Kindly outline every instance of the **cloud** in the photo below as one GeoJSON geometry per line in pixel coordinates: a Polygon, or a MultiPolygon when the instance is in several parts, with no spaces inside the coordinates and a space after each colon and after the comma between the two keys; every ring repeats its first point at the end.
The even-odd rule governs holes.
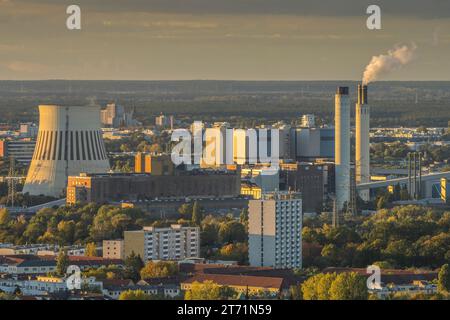
{"type": "Polygon", "coordinates": [[[19,45],[3,43],[0,43],[0,52],[16,52],[24,49],[25,46],[23,45],[19,45]]]}
{"type": "MultiPolygon", "coordinates": [[[[372,4],[380,5],[383,14],[403,16],[415,16],[425,18],[450,18],[450,1],[436,0],[342,0],[248,0],[131,0],[124,1],[112,0],[78,0],[77,3],[81,8],[94,9],[102,12],[117,11],[164,13],[201,14],[285,14],[305,16],[364,16],[367,7],[372,4]]],[[[73,4],[68,0],[40,0],[39,3],[46,4],[52,4],[60,6],[73,4]]],[[[36,0],[15,0],[16,2],[31,3],[36,3],[36,0]]]]}
{"type": "Polygon", "coordinates": [[[24,73],[39,73],[43,72],[47,70],[47,66],[39,63],[36,63],[24,61],[20,61],[16,60],[5,64],[6,68],[11,71],[15,72],[24,73]]]}
{"type": "Polygon", "coordinates": [[[197,21],[179,20],[168,19],[166,20],[158,20],[136,19],[135,20],[125,19],[110,19],[102,21],[102,25],[108,27],[115,27],[132,26],[141,28],[164,29],[215,29],[219,27],[219,24],[210,21],[208,22],[197,21]]]}

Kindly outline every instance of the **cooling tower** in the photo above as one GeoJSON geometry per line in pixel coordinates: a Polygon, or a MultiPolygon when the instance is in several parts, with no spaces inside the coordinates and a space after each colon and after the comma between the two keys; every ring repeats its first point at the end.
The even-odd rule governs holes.
{"type": "Polygon", "coordinates": [[[348,87],[338,87],[335,97],[335,171],[336,205],[336,209],[339,211],[343,211],[345,203],[349,204],[350,198],[350,116],[350,108],[349,91],[348,87]]]}
{"type": "MultiPolygon", "coordinates": [[[[358,100],[356,106],[356,116],[355,122],[356,126],[355,130],[356,136],[356,153],[355,157],[356,171],[356,183],[365,183],[370,182],[370,142],[369,138],[370,116],[370,108],[368,104],[367,93],[367,86],[358,85],[358,100]]],[[[364,190],[359,193],[360,197],[365,201],[369,201],[369,190],[364,190]]]]}
{"type": "Polygon", "coordinates": [[[32,160],[22,193],[28,193],[32,195],[44,195],[64,198],[68,175],[77,175],[82,172],[91,173],[103,173],[109,171],[110,167],[100,129],[100,107],[89,106],[85,107],[73,106],[67,107],[52,105],[39,105],[39,112],[40,118],[38,136],[32,160]]]}

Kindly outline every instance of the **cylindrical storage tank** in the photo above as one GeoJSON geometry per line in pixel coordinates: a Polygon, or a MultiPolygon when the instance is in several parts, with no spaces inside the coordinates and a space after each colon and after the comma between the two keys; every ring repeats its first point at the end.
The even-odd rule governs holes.
{"type": "Polygon", "coordinates": [[[350,116],[350,104],[348,87],[338,87],[335,97],[335,172],[336,206],[338,211],[342,211],[345,203],[349,204],[350,198],[350,116]]]}
{"type": "Polygon", "coordinates": [[[68,176],[83,173],[104,173],[109,171],[110,167],[100,128],[100,107],[94,106],[73,106],[39,105],[39,115],[40,115],[38,136],[33,156],[24,187],[23,192],[32,195],[43,195],[57,197],[65,197],[68,176]]]}

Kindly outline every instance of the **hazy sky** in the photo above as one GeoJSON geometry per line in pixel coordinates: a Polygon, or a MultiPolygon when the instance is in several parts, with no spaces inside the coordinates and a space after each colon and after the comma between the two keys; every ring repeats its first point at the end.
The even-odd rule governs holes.
{"type": "Polygon", "coordinates": [[[360,79],[366,65],[372,56],[384,53],[395,45],[415,43],[417,47],[417,56],[411,64],[386,76],[382,80],[450,80],[450,1],[444,0],[194,0],[0,0],[0,79],[184,79],[315,80],[360,79]],[[82,9],[82,31],[70,31],[66,29],[66,6],[77,3],[82,9]],[[366,28],[366,9],[369,4],[379,4],[382,10],[382,31],[371,31],[366,28]]]}

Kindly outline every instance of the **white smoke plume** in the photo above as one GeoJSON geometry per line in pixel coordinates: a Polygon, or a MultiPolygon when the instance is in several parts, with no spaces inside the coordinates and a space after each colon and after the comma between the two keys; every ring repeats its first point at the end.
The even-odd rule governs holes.
{"type": "Polygon", "coordinates": [[[388,53],[376,56],[373,56],[369,64],[366,66],[363,77],[363,84],[367,85],[371,82],[376,81],[380,76],[388,73],[394,70],[398,69],[412,61],[414,58],[417,47],[414,43],[410,46],[405,45],[396,47],[393,49],[388,51],[388,53]]]}

